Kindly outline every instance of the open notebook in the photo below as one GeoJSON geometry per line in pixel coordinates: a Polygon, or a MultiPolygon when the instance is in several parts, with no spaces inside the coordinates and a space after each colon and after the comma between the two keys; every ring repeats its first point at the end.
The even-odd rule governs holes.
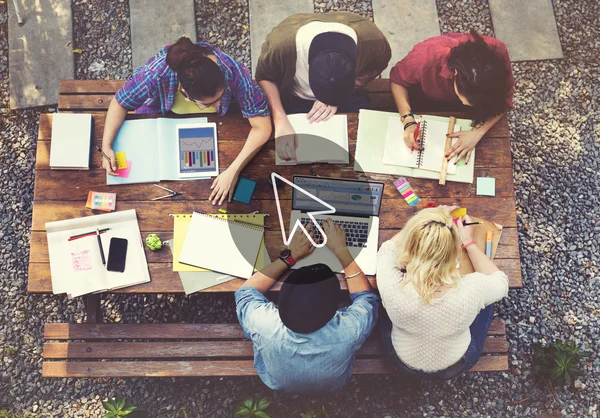
{"type": "MultiPolygon", "coordinates": [[[[430,171],[441,172],[442,160],[444,158],[446,138],[448,124],[441,121],[434,120],[430,120],[424,117],[421,123],[418,140],[422,145],[424,149],[411,151],[406,145],[403,139],[404,129],[399,116],[389,116],[383,158],[383,163],[421,169],[430,171]]],[[[448,174],[456,174],[455,158],[448,163],[448,174]]],[[[455,132],[460,130],[460,125],[455,125],[455,132]]],[[[458,139],[454,138],[453,143],[458,139]]]]}
{"type": "Polygon", "coordinates": [[[137,284],[149,282],[150,278],[143,244],[137,220],[136,211],[133,209],[124,211],[46,223],[52,285],[54,294],[66,293],[70,298],[90,293],[131,286],[137,284]],[[96,235],[89,236],[69,241],[69,237],[97,230],[96,228],[111,228],[107,232],[100,235],[104,252],[107,260],[111,238],[115,237],[127,239],[128,243],[124,273],[107,271],[101,260],[100,250],[96,235]]]}
{"type": "Polygon", "coordinates": [[[242,278],[248,279],[254,272],[254,266],[256,262],[264,233],[264,227],[242,222],[238,222],[194,212],[191,219],[186,237],[179,258],[180,263],[186,264],[242,278]]]}
{"type": "MultiPolygon", "coordinates": [[[[276,154],[276,165],[288,165],[317,163],[325,163],[346,164],[349,162],[348,147],[348,140],[347,119],[346,115],[335,115],[327,121],[315,123],[309,123],[306,114],[295,114],[287,116],[297,135],[298,146],[296,150],[297,162],[281,160],[276,154]]],[[[276,148],[282,145],[280,141],[275,140],[276,148]]]]}
{"type": "Polygon", "coordinates": [[[158,182],[162,180],[182,180],[205,179],[218,174],[218,164],[212,164],[209,171],[196,170],[193,165],[188,164],[187,154],[199,156],[209,150],[213,156],[218,154],[217,138],[215,134],[208,145],[198,143],[205,142],[206,138],[195,139],[179,137],[179,129],[189,126],[190,130],[195,129],[198,124],[207,124],[207,118],[165,118],[126,120],[122,125],[115,139],[113,146],[114,152],[126,152],[126,159],[132,163],[128,178],[106,175],[108,185],[127,184],[158,182]],[[187,144],[191,144],[191,149],[181,148],[187,144]],[[180,165],[187,168],[180,172],[180,165]],[[182,164],[180,158],[183,154],[184,159],[182,164]],[[184,178],[181,172],[188,173],[184,178]],[[190,170],[195,173],[189,174],[190,170]]]}

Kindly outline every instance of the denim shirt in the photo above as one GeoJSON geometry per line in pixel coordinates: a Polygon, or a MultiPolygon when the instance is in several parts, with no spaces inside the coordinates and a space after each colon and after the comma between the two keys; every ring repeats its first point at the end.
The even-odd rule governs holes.
{"type": "Polygon", "coordinates": [[[247,338],[252,340],[254,348],[254,366],[263,383],[272,389],[288,393],[317,394],[331,393],[341,389],[351,377],[355,354],[369,336],[377,320],[379,304],[379,298],[373,291],[365,291],[352,294],[352,304],[338,310],[334,317],[322,328],[310,334],[296,333],[286,328],[280,318],[277,306],[256,289],[252,287],[241,287],[235,294],[237,309],[237,316],[247,338]]]}

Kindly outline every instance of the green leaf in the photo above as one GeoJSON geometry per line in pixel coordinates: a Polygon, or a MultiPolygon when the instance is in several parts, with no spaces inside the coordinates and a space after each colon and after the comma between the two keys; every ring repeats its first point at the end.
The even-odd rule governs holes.
{"type": "Polygon", "coordinates": [[[243,403],[244,407],[245,406],[250,410],[254,409],[254,401],[252,397],[248,397],[244,399],[242,403],[243,403]]]}
{"type": "Polygon", "coordinates": [[[103,403],[103,405],[108,412],[112,412],[115,413],[116,411],[115,405],[111,402],[105,402],[107,403],[103,403]]]}
{"type": "Polygon", "coordinates": [[[105,416],[104,414],[104,418],[113,418],[117,417],[116,412],[112,411],[108,412],[105,416]]]}
{"type": "Polygon", "coordinates": [[[235,415],[242,416],[248,416],[250,415],[250,411],[247,407],[243,406],[239,406],[236,408],[235,415]]]}
{"type": "Polygon", "coordinates": [[[74,53],[81,54],[83,53],[83,50],[81,49],[75,49],[71,51],[74,53]]]}
{"type": "Polygon", "coordinates": [[[263,411],[270,407],[271,403],[271,401],[267,398],[263,398],[258,401],[258,405],[257,406],[258,410],[263,411]]]}
{"type": "Polygon", "coordinates": [[[121,398],[117,400],[117,406],[116,406],[119,411],[122,410],[125,405],[125,401],[126,402],[125,398],[121,398]]]}
{"type": "Polygon", "coordinates": [[[266,413],[260,410],[255,412],[255,417],[262,418],[270,418],[270,416],[266,413]]]}
{"type": "Polygon", "coordinates": [[[131,405],[123,409],[123,412],[131,413],[132,412],[138,409],[136,408],[138,407],[131,405]]]}

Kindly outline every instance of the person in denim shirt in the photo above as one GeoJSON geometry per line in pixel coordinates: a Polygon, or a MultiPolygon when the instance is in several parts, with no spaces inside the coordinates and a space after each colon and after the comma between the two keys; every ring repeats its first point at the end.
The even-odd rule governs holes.
{"type": "Polygon", "coordinates": [[[337,276],[326,265],[318,264],[301,268],[292,272],[285,280],[281,288],[278,306],[268,300],[264,295],[295,262],[311,254],[314,248],[304,233],[298,230],[289,246],[289,251],[283,250],[280,258],[261,271],[254,274],[235,294],[238,318],[246,337],[254,343],[254,366],[263,383],[272,389],[287,393],[314,394],[332,393],[341,389],[351,377],[355,354],[369,336],[377,320],[379,299],[371,287],[365,275],[352,257],[345,244],[345,231],[328,218],[323,224],[327,239],[327,247],[337,256],[344,269],[352,304],[338,309],[342,293],[337,276]]]}

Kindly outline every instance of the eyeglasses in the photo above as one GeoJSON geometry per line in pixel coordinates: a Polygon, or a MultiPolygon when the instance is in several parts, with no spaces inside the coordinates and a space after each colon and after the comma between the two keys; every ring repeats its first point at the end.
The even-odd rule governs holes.
{"type": "Polygon", "coordinates": [[[198,101],[194,99],[182,88],[181,91],[184,96],[186,101],[190,102],[190,101],[194,103],[199,110],[205,110],[216,105],[224,96],[227,90],[227,86],[225,85],[221,94],[217,99],[209,103],[203,103],[198,101]]]}

